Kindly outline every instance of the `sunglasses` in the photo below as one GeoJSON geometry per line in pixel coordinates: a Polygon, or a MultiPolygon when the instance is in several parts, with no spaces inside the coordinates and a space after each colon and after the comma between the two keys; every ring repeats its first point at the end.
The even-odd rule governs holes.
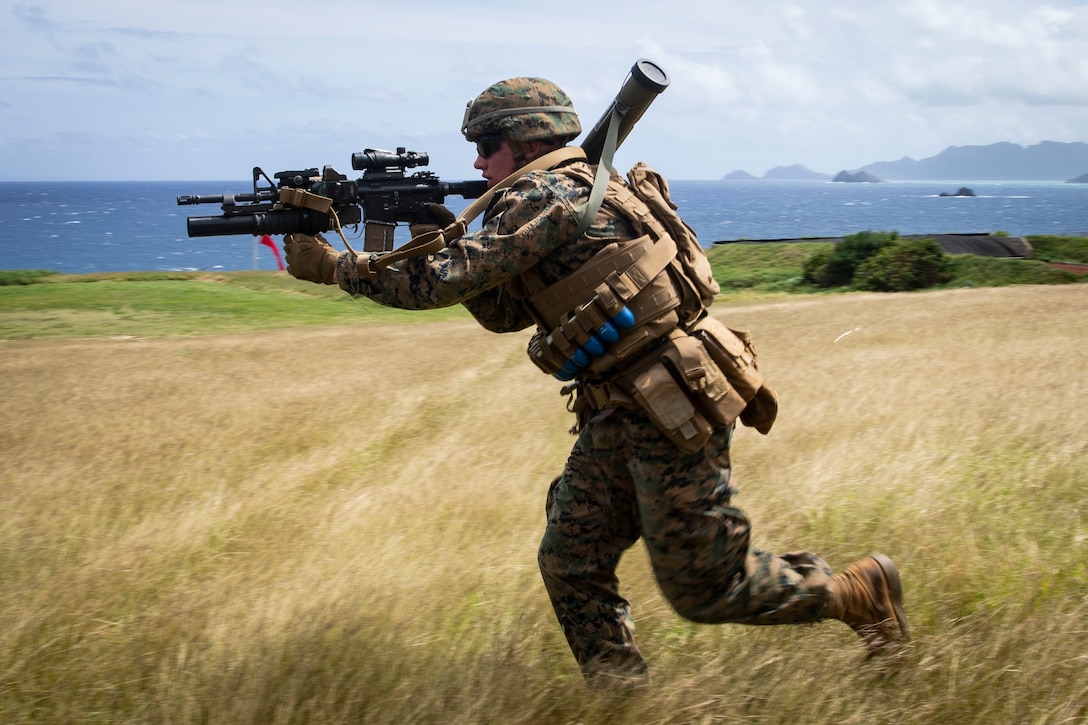
{"type": "Polygon", "coordinates": [[[486,159],[499,151],[505,140],[501,134],[490,134],[479,137],[476,142],[476,148],[480,157],[486,159]]]}

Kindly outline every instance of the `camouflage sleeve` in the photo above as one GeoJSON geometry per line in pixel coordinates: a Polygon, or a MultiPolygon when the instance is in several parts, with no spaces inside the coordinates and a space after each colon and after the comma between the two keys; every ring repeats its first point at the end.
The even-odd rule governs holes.
{"type": "Polygon", "coordinates": [[[500,286],[483,292],[472,298],[463,301],[463,305],[484,328],[492,332],[502,333],[522,330],[534,324],[534,320],[523,303],[511,296],[504,286],[500,286]]]}
{"type": "Polygon", "coordinates": [[[497,198],[488,211],[481,230],[454,241],[434,255],[409,258],[382,270],[369,280],[364,280],[346,255],[341,258],[337,271],[339,285],[352,295],[364,295],[383,305],[407,309],[429,309],[464,303],[486,328],[501,331],[524,328],[531,322],[524,310],[510,307],[514,300],[498,291],[502,284],[525,271],[553,252],[574,234],[589,189],[568,177],[542,171],[528,173],[497,198]]]}

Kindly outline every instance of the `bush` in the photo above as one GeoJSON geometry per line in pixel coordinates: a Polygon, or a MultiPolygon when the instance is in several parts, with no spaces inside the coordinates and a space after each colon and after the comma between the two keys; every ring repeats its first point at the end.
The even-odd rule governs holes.
{"type": "Polygon", "coordinates": [[[0,270],[0,287],[5,286],[21,286],[35,284],[50,276],[59,274],[48,270],[0,270]]]}
{"type": "Polygon", "coordinates": [[[820,287],[828,287],[833,286],[826,274],[826,270],[831,253],[831,251],[823,250],[813,254],[804,261],[802,271],[802,279],[807,282],[814,284],[820,287]]]}
{"type": "Polygon", "coordinates": [[[940,245],[932,239],[899,240],[885,246],[858,266],[853,284],[860,289],[889,292],[908,291],[927,288],[950,281],[953,277],[951,260],[945,255],[940,245]]]}
{"type": "Polygon", "coordinates": [[[806,261],[804,268],[804,277],[806,281],[821,287],[843,286],[852,284],[859,265],[899,238],[897,232],[883,232],[863,231],[843,238],[826,257],[818,254],[806,261]]]}

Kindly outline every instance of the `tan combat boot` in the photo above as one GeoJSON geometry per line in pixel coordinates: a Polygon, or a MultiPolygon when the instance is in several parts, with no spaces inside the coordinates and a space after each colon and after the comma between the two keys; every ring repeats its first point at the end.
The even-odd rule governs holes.
{"type": "Polygon", "coordinates": [[[875,554],[849,566],[839,574],[834,575],[828,584],[829,599],[825,615],[844,622],[857,632],[867,647],[869,656],[896,653],[909,638],[909,630],[902,604],[902,588],[898,570],[890,558],[883,554],[875,554]]]}

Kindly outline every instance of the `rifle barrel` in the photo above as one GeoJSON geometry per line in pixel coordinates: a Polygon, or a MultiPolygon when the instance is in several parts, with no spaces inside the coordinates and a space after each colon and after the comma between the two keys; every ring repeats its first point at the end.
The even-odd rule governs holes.
{"type": "Polygon", "coordinates": [[[177,200],[177,205],[192,205],[213,203],[218,204],[241,202],[247,203],[277,201],[278,194],[267,190],[262,190],[256,194],[250,193],[234,193],[219,195],[178,195],[177,200]]]}

